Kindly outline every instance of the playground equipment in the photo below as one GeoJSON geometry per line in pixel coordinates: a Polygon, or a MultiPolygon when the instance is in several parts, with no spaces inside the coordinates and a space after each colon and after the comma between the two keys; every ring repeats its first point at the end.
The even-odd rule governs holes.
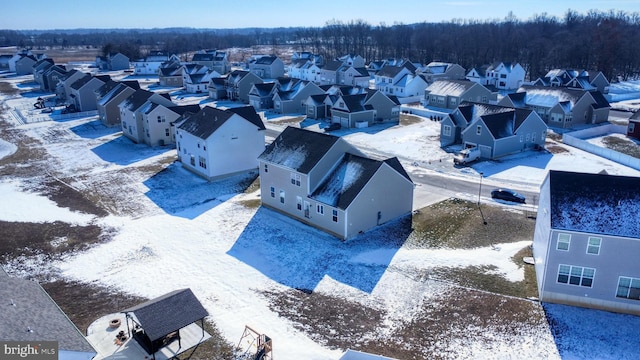
{"type": "Polygon", "coordinates": [[[272,340],[264,334],[261,334],[247,325],[245,329],[237,347],[237,348],[241,350],[238,360],[273,360],[272,347],[272,340]]]}

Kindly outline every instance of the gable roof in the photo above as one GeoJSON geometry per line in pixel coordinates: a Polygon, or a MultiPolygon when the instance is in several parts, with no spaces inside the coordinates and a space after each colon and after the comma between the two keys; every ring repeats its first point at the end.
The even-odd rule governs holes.
{"type": "Polygon", "coordinates": [[[259,58],[252,64],[261,65],[270,65],[274,63],[277,58],[276,56],[263,56],[259,58]]]}
{"type": "Polygon", "coordinates": [[[70,320],[39,284],[34,281],[20,278],[10,277],[0,266],[0,300],[0,319],[2,319],[2,326],[0,326],[0,339],[18,341],[58,341],[60,350],[90,352],[95,353],[95,350],[70,320]]]}
{"type": "Polygon", "coordinates": [[[297,171],[305,174],[309,173],[328,151],[332,148],[337,141],[345,141],[336,136],[325,134],[288,126],[265,150],[258,158],[258,159],[280,165],[297,171]]]}
{"type": "Polygon", "coordinates": [[[345,95],[340,98],[344,101],[346,109],[351,113],[364,111],[374,109],[369,105],[365,105],[365,101],[367,97],[367,94],[357,94],[355,95],[345,95]]]}
{"type": "Polygon", "coordinates": [[[133,314],[151,341],[159,339],[172,332],[176,331],[208,316],[208,313],[201,304],[190,289],[176,290],[123,311],[123,313],[133,313],[133,314]]]}
{"type": "Polygon", "coordinates": [[[572,107],[585,95],[587,91],[562,87],[550,87],[527,85],[523,85],[518,90],[518,92],[526,92],[525,99],[527,105],[532,105],[544,107],[552,107],[557,103],[566,101],[570,102],[572,107]]]}
{"type": "Polygon", "coordinates": [[[210,136],[228,120],[235,114],[257,126],[261,130],[265,129],[264,125],[252,106],[246,106],[238,108],[224,109],[208,106],[204,106],[200,111],[186,118],[186,120],[179,125],[178,128],[195,136],[202,139],[206,139],[210,136]]]}
{"type": "Polygon", "coordinates": [[[460,96],[474,86],[483,86],[468,80],[437,80],[427,87],[425,90],[432,94],[444,95],[455,96],[460,96]]]}
{"type": "Polygon", "coordinates": [[[484,115],[481,118],[495,139],[503,138],[515,135],[520,126],[533,111],[525,109],[512,109],[509,111],[484,115]]]}
{"type": "Polygon", "coordinates": [[[552,228],[598,234],[640,238],[640,223],[636,220],[640,218],[640,178],[636,177],[580,173],[551,170],[548,175],[550,194],[550,215],[552,228]]]}
{"type": "Polygon", "coordinates": [[[147,101],[154,93],[150,91],[142,89],[138,89],[118,106],[124,107],[131,111],[135,111],[147,101]]]}

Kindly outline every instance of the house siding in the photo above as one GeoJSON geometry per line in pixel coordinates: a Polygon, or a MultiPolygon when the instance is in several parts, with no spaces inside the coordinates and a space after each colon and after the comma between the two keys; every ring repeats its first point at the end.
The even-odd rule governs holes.
{"type": "Polygon", "coordinates": [[[97,104],[97,108],[101,122],[106,126],[117,126],[121,124],[120,108],[118,107],[118,103],[119,104],[135,92],[135,90],[128,87],[115,96],[104,106],[97,104]]]}
{"type": "Polygon", "coordinates": [[[380,225],[397,218],[411,213],[413,204],[413,193],[414,185],[386,164],[383,164],[369,181],[347,209],[348,215],[345,238],[351,238],[378,225],[380,225]],[[378,219],[378,213],[382,216],[378,219]]]}

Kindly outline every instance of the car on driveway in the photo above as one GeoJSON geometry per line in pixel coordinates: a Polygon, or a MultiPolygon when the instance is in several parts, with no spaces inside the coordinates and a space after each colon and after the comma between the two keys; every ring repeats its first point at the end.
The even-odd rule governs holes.
{"type": "Polygon", "coordinates": [[[525,204],[526,200],[525,196],[514,191],[510,189],[501,188],[491,191],[491,196],[493,199],[497,199],[512,202],[525,204]]]}
{"type": "Polygon", "coordinates": [[[323,129],[325,130],[323,131],[328,132],[341,129],[341,124],[339,123],[332,123],[330,124],[323,129]]]}

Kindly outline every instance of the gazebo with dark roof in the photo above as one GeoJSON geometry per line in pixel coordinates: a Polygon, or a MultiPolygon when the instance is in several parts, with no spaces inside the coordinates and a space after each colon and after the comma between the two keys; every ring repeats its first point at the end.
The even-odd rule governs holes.
{"type": "Polygon", "coordinates": [[[190,289],[181,289],[169,293],[122,311],[126,315],[127,331],[155,360],[155,353],[163,347],[176,340],[177,340],[181,348],[181,341],[180,330],[200,320],[202,329],[202,336],[205,337],[204,320],[208,313],[190,289]],[[133,324],[133,328],[130,328],[130,320],[133,324]]]}

